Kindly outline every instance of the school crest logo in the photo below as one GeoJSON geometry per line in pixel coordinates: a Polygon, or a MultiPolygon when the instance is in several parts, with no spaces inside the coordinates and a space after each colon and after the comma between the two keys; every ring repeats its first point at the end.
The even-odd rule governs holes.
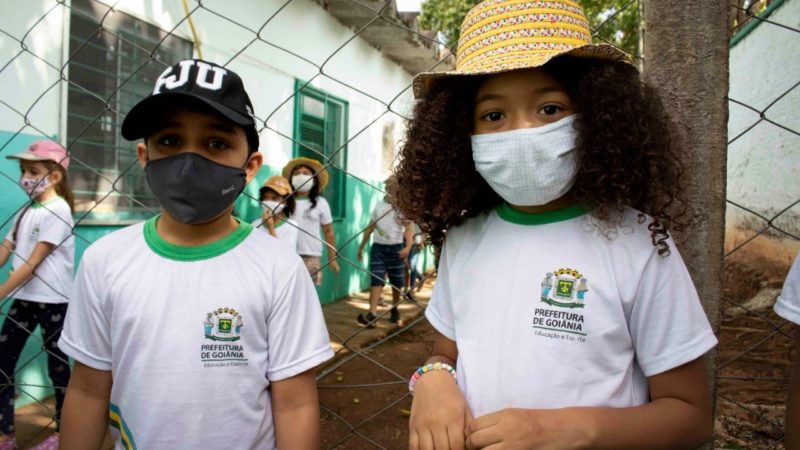
{"type": "Polygon", "coordinates": [[[551,305],[566,308],[584,308],[585,295],[588,290],[588,281],[579,271],[568,268],[563,268],[547,274],[541,284],[541,301],[551,305]]]}
{"type": "Polygon", "coordinates": [[[204,322],[205,334],[205,338],[216,341],[236,341],[240,339],[240,335],[243,323],[241,314],[233,308],[225,307],[208,313],[204,322]]]}

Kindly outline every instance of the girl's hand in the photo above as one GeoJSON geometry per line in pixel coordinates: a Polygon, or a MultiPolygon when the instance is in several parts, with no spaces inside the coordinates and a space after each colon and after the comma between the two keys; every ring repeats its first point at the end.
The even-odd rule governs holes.
{"type": "Polygon", "coordinates": [[[565,450],[589,448],[591,434],[589,430],[590,423],[585,416],[580,415],[575,409],[561,409],[541,410],[509,408],[474,419],[468,426],[466,431],[467,435],[466,448],[470,450],[487,448],[493,450],[509,449],[530,450],[565,450]]]}
{"type": "Polygon", "coordinates": [[[465,450],[465,428],[472,419],[471,413],[464,397],[448,371],[442,370],[436,370],[427,373],[418,379],[416,384],[409,422],[409,450],[465,450]]]}
{"type": "Polygon", "coordinates": [[[265,208],[262,214],[262,220],[266,223],[272,221],[274,216],[273,217],[272,210],[269,208],[265,208]]]}

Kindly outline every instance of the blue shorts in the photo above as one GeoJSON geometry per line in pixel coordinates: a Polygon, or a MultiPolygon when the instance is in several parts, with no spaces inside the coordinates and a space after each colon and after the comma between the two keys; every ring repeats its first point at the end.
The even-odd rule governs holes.
{"type": "Polygon", "coordinates": [[[394,288],[400,289],[404,286],[405,274],[404,262],[398,254],[403,248],[403,244],[386,245],[373,243],[370,253],[370,260],[371,286],[384,286],[386,274],[394,288]]]}

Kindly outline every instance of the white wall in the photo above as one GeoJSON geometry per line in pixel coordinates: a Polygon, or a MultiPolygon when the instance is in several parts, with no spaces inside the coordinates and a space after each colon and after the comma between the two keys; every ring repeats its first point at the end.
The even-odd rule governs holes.
{"type": "MultiPolygon", "coordinates": [[[[730,145],[728,151],[728,172],[727,197],[770,218],[800,198],[800,137],[775,125],[763,121],[730,145]]],[[[751,106],[760,112],[800,80],[800,34],[768,23],[762,23],[730,50],[730,98],[751,106]]],[[[768,119],[800,133],[800,88],[796,88],[768,109],[765,114],[768,119]]],[[[729,139],[732,139],[759,120],[759,113],[730,101],[729,139]]],[[[787,0],[769,16],[768,20],[796,28],[800,27],[800,0],[787,0]]],[[[729,204],[727,211],[728,229],[758,230],[765,226],[764,222],[729,204]]],[[[775,220],[775,225],[800,236],[800,204],[775,220]]]]}
{"type": "MultiPolygon", "coordinates": [[[[59,69],[63,63],[62,58],[66,7],[60,5],[54,0],[33,0],[19,1],[3,0],[0,7],[0,40],[0,82],[2,91],[0,107],[0,130],[13,133],[21,130],[26,134],[61,135],[60,108],[63,85],[59,82],[59,69]],[[24,114],[34,126],[26,126],[24,114]]],[[[7,138],[2,138],[0,144],[5,144],[7,138]]]]}
{"type": "MultiPolygon", "coordinates": [[[[354,139],[348,146],[348,172],[357,177],[371,181],[380,180],[385,176],[381,169],[381,135],[384,121],[395,121],[398,138],[403,129],[402,117],[387,111],[386,105],[411,84],[411,76],[360,38],[353,39],[354,32],[340,24],[317,4],[309,0],[294,0],[284,7],[285,1],[209,0],[191,14],[198,36],[203,59],[223,64],[234,58],[228,66],[241,76],[253,102],[257,117],[266,122],[267,128],[262,134],[262,150],[269,165],[281,168],[291,157],[293,125],[295,79],[299,79],[349,102],[349,137],[354,139]]],[[[117,7],[138,17],[143,17],[167,30],[172,29],[185,15],[181,1],[123,0],[117,7]]],[[[406,112],[412,95],[407,90],[401,101],[392,104],[392,109],[406,112]]],[[[177,27],[176,33],[191,40],[190,26],[187,21],[177,27]]],[[[198,5],[190,2],[190,10],[198,5]]]]}

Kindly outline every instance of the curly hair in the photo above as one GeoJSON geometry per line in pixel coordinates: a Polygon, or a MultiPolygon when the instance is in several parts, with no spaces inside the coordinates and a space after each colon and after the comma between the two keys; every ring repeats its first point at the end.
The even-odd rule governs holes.
{"type": "MultiPolygon", "coordinates": [[[[623,63],[563,56],[549,62],[541,69],[563,84],[578,115],[574,123],[578,134],[576,150],[580,163],[571,193],[577,203],[591,206],[603,234],[613,235],[623,219],[625,207],[637,208],[642,223],[649,214],[651,221],[648,226],[653,244],[661,255],[669,255],[668,230],[680,230],[686,226],[686,201],[683,191],[682,151],[673,138],[672,124],[655,90],[642,81],[636,67],[623,63]]],[[[447,229],[494,208],[503,201],[477,172],[472,157],[471,143],[475,97],[484,77],[469,76],[444,78],[433,85],[425,97],[417,100],[404,140],[394,174],[399,188],[391,192],[392,201],[407,218],[417,223],[428,233],[433,245],[441,245],[447,229]]]]}

